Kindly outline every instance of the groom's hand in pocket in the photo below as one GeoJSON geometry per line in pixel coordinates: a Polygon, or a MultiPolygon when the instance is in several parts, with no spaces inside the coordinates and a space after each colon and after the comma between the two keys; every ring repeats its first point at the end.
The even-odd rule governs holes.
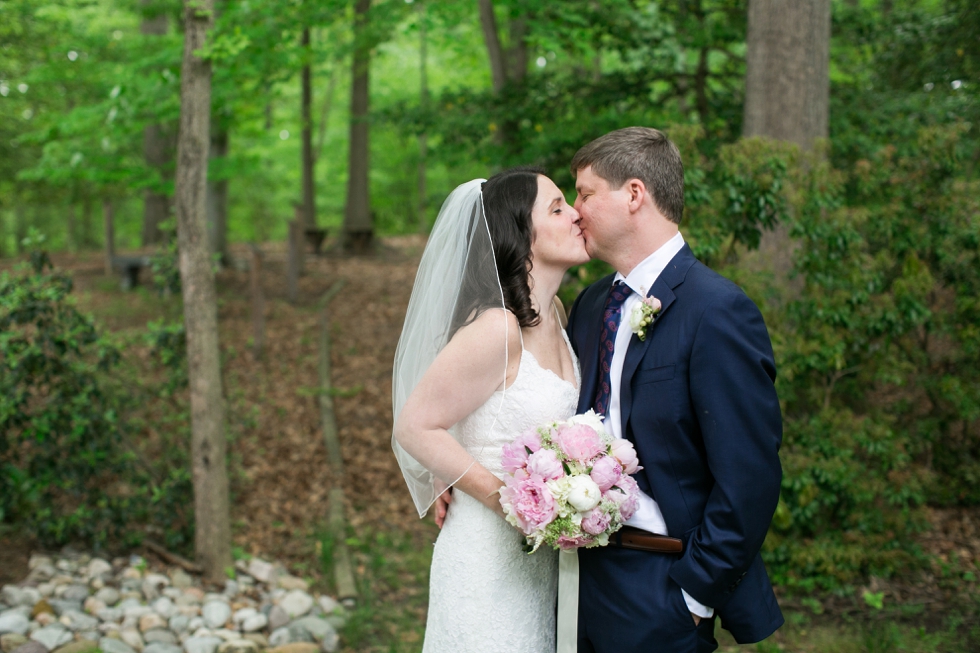
{"type": "Polygon", "coordinates": [[[699,625],[702,618],[699,616],[693,613],[691,613],[691,615],[694,621],[696,627],[699,625]]]}
{"type": "Polygon", "coordinates": [[[452,489],[451,487],[444,490],[437,498],[434,505],[435,509],[435,513],[434,516],[436,525],[441,529],[443,527],[447,513],[449,505],[452,499],[452,489]]]}

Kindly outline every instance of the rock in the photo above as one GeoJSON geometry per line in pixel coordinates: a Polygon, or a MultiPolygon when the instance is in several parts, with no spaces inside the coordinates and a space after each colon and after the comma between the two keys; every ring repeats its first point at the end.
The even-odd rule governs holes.
{"type": "Polygon", "coordinates": [[[44,645],[36,641],[28,641],[23,644],[14,650],[14,653],[48,653],[44,645]]]}
{"type": "Polygon", "coordinates": [[[185,589],[191,587],[193,584],[193,579],[185,572],[182,569],[178,568],[170,575],[171,582],[174,588],[181,589],[185,589]]]}
{"type": "Polygon", "coordinates": [[[98,630],[88,630],[86,631],[81,631],[76,634],[76,639],[84,639],[93,642],[98,642],[102,635],[98,630]]]}
{"type": "Polygon", "coordinates": [[[56,615],[61,616],[67,612],[74,611],[82,612],[82,603],[79,601],[69,601],[61,599],[46,599],[47,602],[53,610],[56,615]]]}
{"type": "Polygon", "coordinates": [[[313,598],[308,594],[301,590],[292,590],[281,599],[279,604],[291,618],[301,617],[307,614],[313,606],[313,598]]]}
{"type": "Polygon", "coordinates": [[[119,622],[123,616],[123,612],[117,608],[105,608],[95,615],[103,622],[119,622]]]}
{"type": "Polygon", "coordinates": [[[272,564],[258,558],[254,558],[249,562],[248,569],[248,574],[257,580],[269,584],[273,584],[277,573],[276,567],[272,564]]]}
{"type": "Polygon", "coordinates": [[[178,612],[173,601],[167,597],[162,597],[153,602],[151,607],[157,614],[166,619],[168,619],[178,612]]]}
{"type": "Polygon", "coordinates": [[[199,588],[195,587],[191,587],[184,590],[184,595],[187,596],[192,597],[199,603],[203,603],[204,599],[204,595],[203,591],[199,588]]]}
{"type": "Polygon", "coordinates": [[[132,580],[142,580],[142,572],[138,569],[134,567],[130,566],[124,569],[121,575],[121,579],[132,580]]]}
{"type": "Polygon", "coordinates": [[[314,638],[310,632],[305,627],[293,624],[286,627],[289,633],[290,638],[290,642],[313,642],[314,638]]]}
{"type": "Polygon", "coordinates": [[[111,574],[113,570],[112,565],[103,559],[99,558],[95,558],[88,564],[88,577],[92,578],[106,574],[111,574]]]}
{"type": "Polygon", "coordinates": [[[121,640],[108,637],[104,637],[99,640],[99,647],[103,653],[137,653],[134,649],[121,640]]]}
{"type": "Polygon", "coordinates": [[[322,595],[317,598],[317,603],[326,615],[335,611],[340,605],[333,597],[326,595],[322,595]]]}
{"type": "Polygon", "coordinates": [[[241,623],[240,627],[243,632],[248,633],[259,631],[265,628],[268,624],[268,619],[264,614],[258,613],[246,619],[241,623]]]}
{"type": "Polygon", "coordinates": [[[329,634],[335,631],[334,627],[326,620],[316,617],[305,617],[290,624],[288,628],[292,631],[295,628],[301,628],[308,632],[314,639],[321,640],[329,634]]]}
{"type": "Polygon", "coordinates": [[[52,583],[40,583],[37,588],[42,597],[49,597],[53,596],[56,586],[52,583]]]}
{"type": "Polygon", "coordinates": [[[303,642],[297,642],[278,646],[272,649],[267,653],[319,653],[319,646],[313,643],[303,642]]]}
{"type": "Polygon", "coordinates": [[[55,614],[55,609],[47,600],[43,599],[36,603],[30,613],[32,618],[35,618],[42,613],[55,614]]]}
{"type": "Polygon", "coordinates": [[[167,628],[167,622],[161,615],[154,612],[150,612],[145,614],[139,618],[139,630],[144,633],[155,628],[167,628]]]}
{"type": "Polygon", "coordinates": [[[222,643],[217,649],[217,653],[258,653],[259,649],[258,645],[253,641],[246,639],[238,639],[222,643]]]}
{"type": "Polygon", "coordinates": [[[268,616],[268,623],[270,630],[275,631],[287,625],[290,621],[290,617],[282,607],[275,605],[270,609],[268,616]]]}
{"type": "Polygon", "coordinates": [[[105,581],[100,577],[96,577],[91,579],[89,583],[90,588],[96,591],[105,587],[105,581]]]}
{"type": "Polygon", "coordinates": [[[184,607],[199,606],[202,602],[195,596],[184,593],[180,596],[174,599],[175,604],[179,607],[184,607]]]}
{"type": "Polygon", "coordinates": [[[183,650],[181,646],[174,644],[170,644],[155,642],[147,645],[144,649],[143,653],[183,653],[183,650]]]}
{"type": "Polygon", "coordinates": [[[0,616],[0,634],[11,634],[24,635],[28,632],[30,625],[30,619],[19,613],[11,613],[4,616],[0,616]]]}
{"type": "Polygon", "coordinates": [[[239,586],[237,582],[233,580],[228,580],[225,584],[225,588],[223,594],[227,597],[231,598],[238,594],[239,590],[239,586]]]}
{"type": "Polygon", "coordinates": [[[249,618],[257,614],[257,611],[251,607],[247,607],[236,610],[232,616],[232,620],[235,624],[239,625],[249,618]]]}
{"type": "Polygon", "coordinates": [[[53,564],[42,564],[32,569],[28,577],[30,579],[37,582],[50,580],[57,574],[57,570],[53,564]]]}
{"type": "Polygon", "coordinates": [[[29,606],[33,606],[43,598],[40,591],[33,587],[24,587],[22,590],[25,603],[22,605],[29,606]]]}
{"type": "Polygon", "coordinates": [[[0,592],[0,596],[6,605],[15,606],[24,604],[26,600],[23,590],[13,585],[5,585],[0,592]]]}
{"type": "Polygon", "coordinates": [[[9,608],[0,613],[0,617],[18,614],[27,618],[31,618],[32,613],[32,609],[27,606],[19,606],[15,607],[9,608]]]}
{"type": "Polygon", "coordinates": [[[90,614],[96,615],[103,610],[107,609],[108,606],[102,601],[93,596],[89,596],[83,603],[83,609],[90,614]]]}
{"type": "Polygon", "coordinates": [[[183,646],[184,653],[214,653],[219,645],[224,641],[216,637],[199,637],[193,636],[184,641],[183,646]]]}
{"type": "Polygon", "coordinates": [[[98,649],[98,642],[85,639],[81,639],[70,643],[69,643],[55,650],[53,653],[95,653],[98,649]]]}
{"type": "Polygon", "coordinates": [[[144,634],[144,640],[147,644],[154,643],[160,643],[176,645],[178,643],[177,636],[169,630],[165,628],[155,629],[145,632],[144,634]]]}
{"type": "Polygon", "coordinates": [[[81,603],[89,597],[89,591],[87,586],[83,585],[70,585],[64,592],[61,597],[64,601],[71,601],[81,603]]]}
{"type": "Polygon", "coordinates": [[[153,613],[152,608],[142,605],[126,607],[122,612],[125,617],[137,620],[145,615],[153,613]]]}
{"type": "Polygon", "coordinates": [[[96,592],[94,598],[103,602],[107,606],[111,607],[116,605],[120,599],[120,594],[116,589],[109,587],[104,587],[96,592]]]}
{"type": "Polygon", "coordinates": [[[193,633],[204,627],[204,622],[203,618],[199,617],[192,617],[189,622],[187,626],[187,631],[193,633]]]}
{"type": "Polygon", "coordinates": [[[97,628],[100,621],[96,618],[79,611],[67,611],[60,617],[60,622],[73,631],[90,630],[97,628]]]}
{"type": "Polygon", "coordinates": [[[283,589],[288,590],[297,590],[308,591],[308,584],[303,579],[289,575],[284,575],[278,579],[278,586],[283,589]]]}
{"type": "Polygon", "coordinates": [[[228,629],[222,628],[216,630],[213,632],[214,636],[221,638],[224,641],[230,641],[238,639],[242,636],[236,631],[228,629]]]}
{"type": "Polygon", "coordinates": [[[15,633],[8,633],[0,636],[0,649],[5,653],[11,653],[16,649],[27,642],[29,640],[23,635],[15,633]]]}
{"type": "Polygon", "coordinates": [[[188,631],[191,618],[182,614],[178,614],[171,617],[168,624],[169,629],[175,633],[179,634],[188,631]]]}
{"type": "Polygon", "coordinates": [[[140,632],[134,628],[123,628],[120,634],[120,639],[135,650],[140,651],[144,648],[145,643],[140,632]]]}
{"type": "Polygon", "coordinates": [[[291,635],[287,627],[282,627],[270,633],[269,640],[271,646],[276,647],[291,643],[291,635]]]}
{"type": "Polygon", "coordinates": [[[31,635],[31,639],[42,644],[48,651],[52,651],[57,648],[72,641],[72,633],[61,625],[54,624],[42,628],[36,631],[31,635]]]}
{"type": "Polygon", "coordinates": [[[243,639],[247,639],[256,643],[260,650],[263,650],[269,647],[269,643],[265,636],[260,633],[246,633],[243,637],[243,639]]]}
{"type": "Polygon", "coordinates": [[[32,623],[31,631],[35,630],[33,623],[35,623],[42,627],[48,626],[59,622],[56,616],[46,612],[44,612],[37,615],[32,623]]]}
{"type": "Polygon", "coordinates": [[[340,641],[339,634],[334,630],[330,635],[326,636],[321,642],[321,649],[322,653],[335,653],[339,649],[340,641]]]}
{"type": "Polygon", "coordinates": [[[219,628],[227,622],[231,615],[231,609],[226,603],[219,601],[212,601],[205,604],[202,611],[202,615],[207,626],[211,628],[219,628]]]}

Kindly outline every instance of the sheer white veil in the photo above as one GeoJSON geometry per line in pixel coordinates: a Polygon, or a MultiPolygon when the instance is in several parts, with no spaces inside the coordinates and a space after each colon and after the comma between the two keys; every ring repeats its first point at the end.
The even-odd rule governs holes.
{"type": "MultiPolygon", "coordinates": [[[[505,306],[483,204],[482,187],[484,180],[475,179],[456,188],[446,200],[435,222],[420,263],[395,356],[393,374],[393,421],[397,424],[402,408],[430,366],[457,330],[487,310],[505,306]]],[[[392,434],[392,447],[421,518],[437,497],[436,478],[450,486],[457,482],[474,463],[474,458],[461,447],[458,451],[434,450],[417,444],[412,447],[416,457],[409,454],[392,434]]],[[[502,380],[506,378],[507,356],[506,325],[502,330],[500,372],[502,380]]],[[[507,323],[504,311],[499,311],[502,323],[507,323]]],[[[449,430],[458,439],[455,429],[449,430]]]]}

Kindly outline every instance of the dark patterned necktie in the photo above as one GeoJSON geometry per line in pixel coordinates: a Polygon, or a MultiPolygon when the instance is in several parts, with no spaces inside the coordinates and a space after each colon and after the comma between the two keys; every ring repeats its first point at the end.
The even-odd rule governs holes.
{"type": "Polygon", "coordinates": [[[604,306],[602,327],[600,333],[599,371],[600,379],[593,406],[596,412],[603,415],[608,415],[611,387],[610,371],[616,337],[621,321],[622,306],[633,290],[620,280],[612,286],[604,306]]]}

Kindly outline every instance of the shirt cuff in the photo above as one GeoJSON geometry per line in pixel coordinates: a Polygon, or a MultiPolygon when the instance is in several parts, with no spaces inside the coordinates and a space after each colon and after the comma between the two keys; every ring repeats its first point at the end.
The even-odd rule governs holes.
{"type": "Polygon", "coordinates": [[[689,611],[696,616],[703,618],[711,618],[714,614],[713,608],[708,607],[698,602],[682,589],[682,594],[689,611]]]}

